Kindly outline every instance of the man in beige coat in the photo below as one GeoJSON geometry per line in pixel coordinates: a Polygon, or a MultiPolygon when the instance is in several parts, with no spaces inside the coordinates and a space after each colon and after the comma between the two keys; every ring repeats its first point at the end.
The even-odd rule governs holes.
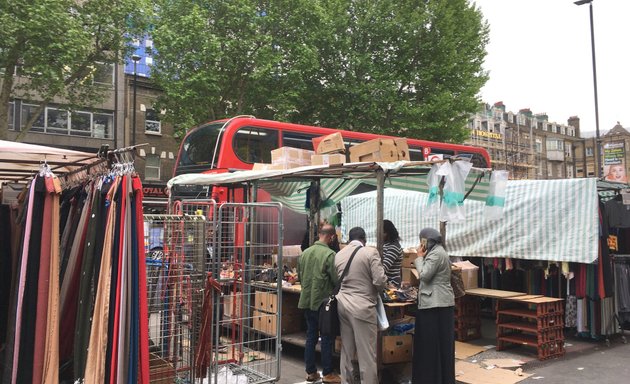
{"type": "Polygon", "coordinates": [[[339,276],[341,276],[352,254],[357,247],[361,247],[356,254],[343,281],[339,292],[337,296],[342,346],[340,366],[342,383],[353,383],[353,368],[352,359],[357,355],[361,384],[378,384],[377,355],[377,299],[387,280],[378,251],[373,248],[364,247],[366,240],[365,231],[359,227],[350,229],[349,236],[350,243],[338,253],[335,259],[335,265],[339,276]]]}

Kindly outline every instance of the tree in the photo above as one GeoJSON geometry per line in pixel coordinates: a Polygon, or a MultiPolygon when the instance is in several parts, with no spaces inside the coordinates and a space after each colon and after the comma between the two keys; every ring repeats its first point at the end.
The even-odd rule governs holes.
{"type": "Polygon", "coordinates": [[[168,111],[167,116],[176,126],[185,129],[203,121],[243,114],[254,114],[259,117],[286,118],[296,107],[296,99],[304,93],[302,73],[311,71],[318,65],[317,54],[314,50],[313,31],[317,30],[323,11],[316,2],[308,0],[278,0],[266,1],[236,0],[230,1],[160,0],[152,34],[154,40],[156,65],[152,68],[151,77],[166,92],[159,104],[168,111]]]}
{"type": "Polygon", "coordinates": [[[164,0],[161,4],[154,34],[157,64],[153,69],[154,78],[166,92],[162,101],[168,112],[167,116],[183,129],[207,120],[228,117],[243,113],[292,122],[445,141],[462,141],[466,136],[465,125],[469,115],[475,112],[479,101],[476,95],[488,78],[482,68],[489,31],[479,11],[466,0],[385,0],[371,1],[349,0],[273,0],[263,1],[241,0],[229,2],[183,0],[179,2],[164,0]]]}
{"type": "Polygon", "coordinates": [[[60,100],[70,108],[95,104],[102,100],[105,89],[93,84],[92,79],[98,63],[122,63],[132,48],[130,43],[133,38],[141,35],[146,31],[151,9],[149,0],[88,0],[84,1],[68,0],[31,0],[27,1],[0,1],[0,139],[6,139],[8,127],[8,104],[12,96],[38,103],[38,109],[22,130],[21,135],[29,130],[37,117],[52,100],[60,100]]]}

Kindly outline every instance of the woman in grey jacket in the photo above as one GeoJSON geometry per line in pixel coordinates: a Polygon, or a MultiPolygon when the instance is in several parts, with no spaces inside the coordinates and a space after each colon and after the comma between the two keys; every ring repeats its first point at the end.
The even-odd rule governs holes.
{"type": "Polygon", "coordinates": [[[419,275],[418,308],[416,313],[413,358],[412,384],[455,384],[454,351],[454,296],[450,281],[450,262],[449,257],[442,244],[442,238],[439,232],[432,228],[426,228],[421,231],[419,236],[421,241],[415,265],[419,275]]]}

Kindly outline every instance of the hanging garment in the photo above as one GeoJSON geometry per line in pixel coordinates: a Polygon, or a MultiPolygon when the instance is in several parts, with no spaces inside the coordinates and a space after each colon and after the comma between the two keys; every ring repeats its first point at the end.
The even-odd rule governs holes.
{"type": "Polygon", "coordinates": [[[45,184],[43,216],[43,223],[41,233],[41,241],[39,263],[38,292],[35,316],[36,320],[34,331],[34,339],[32,384],[41,384],[44,360],[44,347],[46,340],[47,322],[50,284],[49,280],[50,272],[52,232],[52,208],[54,189],[52,182],[52,177],[45,177],[45,184]]]}
{"type": "Polygon", "coordinates": [[[24,291],[22,312],[23,310],[20,340],[20,347],[18,361],[18,367],[16,381],[19,383],[28,383],[32,382],[34,355],[35,334],[36,316],[31,315],[36,313],[37,309],[38,291],[39,281],[38,283],[40,263],[43,221],[44,219],[44,202],[46,190],[44,177],[38,175],[35,179],[32,209],[33,209],[31,232],[28,247],[28,259],[26,275],[26,285],[24,291]]]}
{"type": "Polygon", "coordinates": [[[61,191],[61,186],[59,180],[55,176],[54,181],[54,192],[52,196],[51,210],[52,222],[51,228],[50,257],[49,292],[48,305],[46,339],[44,346],[44,360],[42,372],[42,383],[47,384],[57,384],[59,379],[59,273],[60,258],[59,247],[59,194],[61,191]]]}
{"type": "Polygon", "coordinates": [[[20,343],[22,322],[22,310],[24,299],[24,292],[26,281],[26,276],[28,257],[28,247],[30,240],[33,213],[32,206],[34,195],[34,191],[35,179],[30,184],[27,203],[26,201],[25,216],[24,235],[17,274],[18,278],[17,284],[14,317],[10,318],[9,328],[10,332],[7,339],[7,343],[13,347],[7,347],[6,355],[7,367],[11,366],[11,369],[6,369],[3,382],[7,382],[16,383],[18,366],[18,359],[20,347],[20,343]]]}
{"type": "Polygon", "coordinates": [[[102,252],[99,277],[97,287],[97,292],[93,320],[91,327],[84,379],[85,384],[101,384],[106,382],[106,358],[108,342],[108,326],[111,315],[110,296],[111,291],[112,257],[113,250],[112,245],[114,236],[115,220],[117,210],[113,195],[117,188],[117,181],[114,181],[107,196],[108,207],[103,249],[102,252]]]}
{"type": "Polygon", "coordinates": [[[97,259],[95,251],[97,247],[96,242],[97,235],[103,228],[98,226],[101,221],[102,209],[100,188],[96,187],[91,203],[90,214],[87,225],[87,232],[83,252],[83,263],[81,264],[78,291],[78,304],[74,336],[73,355],[73,376],[75,380],[83,377],[85,368],[87,349],[89,341],[89,333],[93,307],[92,296],[92,290],[95,265],[101,257],[97,259]]]}
{"type": "Polygon", "coordinates": [[[149,338],[148,321],[143,321],[148,319],[148,303],[146,274],[146,259],[144,256],[144,240],[144,220],[142,208],[143,194],[143,190],[141,180],[136,175],[133,179],[133,188],[135,200],[136,224],[136,232],[134,235],[136,239],[136,253],[138,260],[138,268],[137,272],[139,291],[139,317],[140,321],[138,326],[139,330],[138,361],[139,372],[138,379],[138,384],[149,384],[150,380],[149,353],[149,338]]]}

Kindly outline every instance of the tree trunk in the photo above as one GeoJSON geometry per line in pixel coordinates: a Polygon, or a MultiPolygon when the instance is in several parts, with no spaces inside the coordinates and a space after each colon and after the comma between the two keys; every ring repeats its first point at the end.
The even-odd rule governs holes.
{"type": "Polygon", "coordinates": [[[9,102],[13,85],[13,71],[9,71],[9,69],[5,67],[4,69],[5,71],[2,81],[2,86],[0,90],[0,140],[7,140],[8,136],[8,122],[9,102]]]}
{"type": "Polygon", "coordinates": [[[33,115],[29,118],[23,126],[15,140],[16,142],[20,142],[28,132],[29,132],[33,125],[35,121],[44,110],[47,105],[48,105],[49,101],[44,101],[40,103],[40,104],[33,115]]]}

